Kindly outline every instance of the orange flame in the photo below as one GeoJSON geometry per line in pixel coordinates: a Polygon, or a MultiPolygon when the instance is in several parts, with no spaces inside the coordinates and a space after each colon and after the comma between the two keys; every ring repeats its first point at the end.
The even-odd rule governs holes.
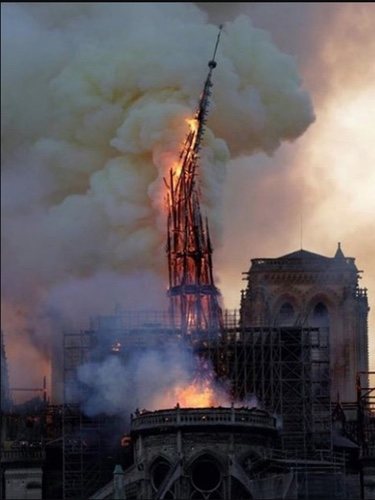
{"type": "Polygon", "coordinates": [[[196,408],[216,406],[219,404],[218,398],[214,390],[210,385],[209,381],[202,382],[194,382],[187,386],[183,387],[178,387],[174,388],[176,400],[181,407],[190,408],[196,408]]]}
{"type": "MultiPolygon", "coordinates": [[[[174,176],[177,178],[180,176],[182,169],[182,162],[180,161],[173,161],[171,165],[171,170],[174,176]]],[[[185,120],[189,127],[190,131],[196,134],[198,130],[198,122],[196,118],[186,118],[185,120]]],[[[186,143],[181,144],[181,148],[185,151],[186,145],[186,143]]]]}
{"type": "Polygon", "coordinates": [[[206,367],[204,361],[200,360],[200,371],[193,381],[184,383],[178,382],[162,397],[162,401],[158,401],[160,407],[173,407],[178,403],[180,407],[187,408],[200,408],[218,406],[228,406],[230,403],[228,394],[224,387],[220,387],[215,383],[212,371],[206,367]]]}
{"type": "Polygon", "coordinates": [[[188,123],[190,130],[194,132],[195,134],[198,130],[198,122],[196,118],[190,118],[186,119],[187,124],[188,123]]]}
{"type": "Polygon", "coordinates": [[[173,403],[173,406],[177,404],[181,407],[186,408],[204,408],[218,406],[227,406],[230,404],[228,391],[225,388],[220,386],[215,382],[215,378],[213,370],[205,359],[201,358],[197,358],[197,371],[194,379],[190,382],[178,382],[166,394],[163,402],[168,404],[173,403]]]}
{"type": "Polygon", "coordinates": [[[155,394],[151,406],[155,409],[163,409],[176,407],[177,403],[181,408],[205,408],[221,406],[224,407],[231,406],[232,400],[227,387],[222,384],[215,381],[214,373],[211,367],[207,364],[206,360],[199,359],[195,378],[191,381],[178,381],[164,393],[155,394]]]}
{"type": "Polygon", "coordinates": [[[182,168],[182,166],[181,162],[177,163],[178,162],[175,162],[172,167],[172,171],[174,175],[178,178],[180,176],[182,168]]]}

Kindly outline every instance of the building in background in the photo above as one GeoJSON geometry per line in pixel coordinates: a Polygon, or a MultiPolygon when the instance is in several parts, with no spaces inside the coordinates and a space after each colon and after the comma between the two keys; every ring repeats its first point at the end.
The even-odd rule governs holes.
{"type": "Polygon", "coordinates": [[[252,259],[250,269],[247,273],[247,289],[242,293],[241,306],[241,320],[244,326],[285,326],[322,327],[329,328],[331,396],[334,400],[351,401],[356,400],[356,374],[360,371],[368,371],[368,334],[367,321],[368,311],[367,290],[359,287],[360,272],[355,265],[355,258],[344,256],[339,244],[335,256],[330,258],[304,250],[300,250],[278,258],[264,258],[252,259]]]}

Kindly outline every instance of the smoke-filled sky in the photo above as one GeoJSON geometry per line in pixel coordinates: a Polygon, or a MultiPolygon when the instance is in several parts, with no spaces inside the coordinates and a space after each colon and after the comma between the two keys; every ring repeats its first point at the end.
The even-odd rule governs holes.
{"type": "Polygon", "coordinates": [[[12,384],[40,384],[40,375],[46,371],[49,347],[63,326],[84,326],[91,314],[111,312],[117,302],[127,309],[158,309],[166,307],[165,209],[163,177],[176,156],[187,129],[186,119],[193,113],[206,75],[219,23],[225,23],[213,78],[214,86],[202,157],[201,176],[204,209],[209,217],[215,246],[214,265],[226,307],[238,307],[242,272],[248,270],[250,258],[279,256],[301,247],[301,218],[303,248],[332,257],[340,240],[345,255],[356,257],[358,267],[364,270],[363,285],[369,287],[370,301],[375,295],[375,259],[374,132],[370,121],[375,108],[375,38],[373,30],[375,11],[373,4],[271,3],[74,4],[2,3],[2,326],[5,331],[12,384]]]}
{"type": "MultiPolygon", "coordinates": [[[[279,256],[301,248],[301,225],[303,249],[333,257],[339,241],[346,256],[355,257],[358,269],[364,270],[360,286],[368,288],[370,312],[369,316],[370,368],[375,369],[375,129],[371,121],[375,111],[375,32],[375,5],[360,3],[257,3],[228,5],[224,13],[217,11],[218,20],[231,18],[233,9],[248,13],[255,26],[269,31],[278,47],[295,58],[301,78],[313,102],[316,120],[296,142],[283,144],[271,157],[261,154],[254,157],[235,160],[225,187],[224,198],[224,245],[217,253],[216,261],[228,307],[235,307],[238,302],[237,288],[242,288],[240,272],[248,270],[250,258],[279,256]]],[[[213,6],[201,3],[214,13],[213,6]]]]}

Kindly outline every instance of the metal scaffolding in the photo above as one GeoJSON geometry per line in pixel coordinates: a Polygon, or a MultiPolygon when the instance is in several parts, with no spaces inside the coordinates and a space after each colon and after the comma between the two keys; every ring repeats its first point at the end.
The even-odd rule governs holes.
{"type": "Polygon", "coordinates": [[[126,363],[136,350],[159,348],[171,342],[182,342],[181,336],[171,326],[169,313],[160,311],[129,312],[117,310],[116,314],[111,316],[97,316],[90,319],[90,330],[74,333],[68,332],[63,334],[63,372],[64,400],[62,415],[63,459],[63,500],[76,499],[86,499],[112,477],[113,468],[109,458],[113,449],[114,437],[118,432],[118,442],[123,431],[118,417],[105,415],[88,416],[85,412],[84,403],[89,397],[89,388],[78,379],[78,368],[89,362],[99,362],[109,355],[118,356],[126,363]]]}
{"type": "MultiPolygon", "coordinates": [[[[278,416],[283,430],[281,435],[282,447],[286,450],[297,450],[299,455],[305,456],[316,449],[332,449],[331,438],[332,434],[329,368],[329,332],[327,328],[279,327],[269,327],[255,328],[241,326],[239,314],[235,311],[225,311],[223,315],[224,326],[220,338],[202,333],[200,342],[193,342],[192,348],[199,356],[211,359],[218,378],[230,384],[233,398],[247,403],[253,394],[263,406],[278,416]]],[[[170,325],[167,313],[144,312],[136,313],[136,321],[131,313],[120,313],[111,317],[98,317],[92,323],[105,346],[104,351],[116,350],[123,351],[123,356],[129,356],[133,349],[148,347],[153,348],[183,342],[184,337],[179,330],[170,325]],[[149,321],[153,317],[157,317],[158,321],[149,321]]]]}
{"type": "MultiPolygon", "coordinates": [[[[200,347],[201,354],[211,358],[219,378],[230,380],[233,398],[246,401],[253,396],[266,408],[279,417],[282,428],[281,441],[283,450],[294,450],[297,456],[306,456],[317,449],[331,449],[331,411],[329,377],[329,356],[328,329],[287,327],[267,328],[234,327],[225,325],[222,337],[219,342],[209,341],[200,347]]],[[[226,322],[235,323],[235,318],[225,315],[226,322]]]]}
{"type": "MultiPolygon", "coordinates": [[[[297,457],[315,457],[319,450],[331,451],[331,412],[329,378],[329,355],[328,330],[323,328],[282,327],[276,328],[258,328],[240,327],[239,313],[224,311],[224,326],[220,338],[202,335],[199,343],[193,341],[191,348],[198,355],[211,359],[218,378],[230,385],[233,399],[243,400],[245,405],[249,404],[251,395],[256,396],[261,405],[279,418],[281,429],[281,448],[297,457]]],[[[124,362],[138,349],[166,347],[167,343],[185,345],[186,339],[180,330],[171,325],[168,313],[147,311],[134,313],[119,310],[116,315],[92,318],[90,331],[64,335],[64,397],[63,430],[63,477],[64,499],[83,498],[91,491],[100,486],[103,451],[102,432],[103,418],[89,418],[81,412],[80,402],[85,400],[84,388],[77,380],[77,367],[90,360],[99,360],[110,353],[121,356],[124,362]]]]}
{"type": "Polygon", "coordinates": [[[82,331],[78,333],[65,333],[63,337],[64,375],[64,399],[62,419],[63,453],[63,499],[85,499],[100,486],[103,479],[103,439],[102,435],[104,423],[101,416],[90,418],[83,413],[81,405],[85,398],[85,387],[77,380],[77,368],[89,360],[95,345],[95,336],[93,331],[82,331]]]}
{"type": "Polygon", "coordinates": [[[357,434],[358,443],[360,444],[362,457],[375,457],[375,389],[370,382],[371,378],[375,375],[374,371],[370,372],[358,372],[356,381],[357,397],[357,423],[358,427],[357,434]]]}

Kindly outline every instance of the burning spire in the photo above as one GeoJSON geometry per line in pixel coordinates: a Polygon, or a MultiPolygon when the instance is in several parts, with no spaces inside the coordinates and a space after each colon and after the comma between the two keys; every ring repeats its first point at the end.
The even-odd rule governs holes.
{"type": "Polygon", "coordinates": [[[189,131],[180,154],[177,168],[170,168],[167,200],[168,206],[168,235],[167,246],[169,277],[169,295],[172,318],[181,329],[183,335],[191,336],[192,339],[199,339],[202,333],[213,335],[219,335],[222,323],[222,314],[219,302],[220,293],[214,283],[212,264],[212,249],[207,219],[203,221],[200,206],[200,195],[197,183],[197,173],[200,149],[208,110],[212,84],[211,78],[213,70],[216,66],[215,58],[220,38],[222,26],[220,26],[212,59],[208,62],[209,70],[197,110],[193,118],[188,120],[189,131]]]}

